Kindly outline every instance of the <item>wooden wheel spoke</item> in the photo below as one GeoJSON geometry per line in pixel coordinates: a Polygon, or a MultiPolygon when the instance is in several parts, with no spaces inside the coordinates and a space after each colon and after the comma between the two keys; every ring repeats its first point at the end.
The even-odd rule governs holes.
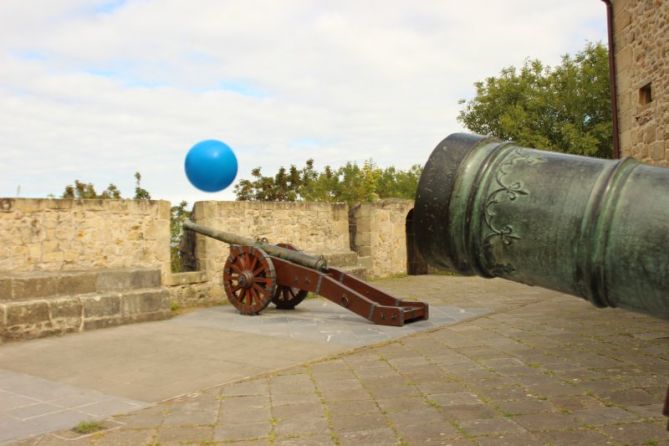
{"type": "MultiPolygon", "coordinates": [[[[254,275],[256,274],[254,270],[255,267],[258,263],[258,257],[254,256],[252,256],[252,259],[249,264],[248,269],[254,271],[254,275]]],[[[261,266],[262,268],[262,265],[261,266]]]]}
{"type": "Polygon", "coordinates": [[[266,292],[265,288],[259,286],[258,284],[254,283],[252,287],[252,289],[256,291],[260,296],[264,296],[266,293],[266,292]]]}
{"type": "Polygon", "coordinates": [[[242,269],[235,264],[236,263],[231,263],[230,266],[231,269],[235,271],[238,275],[242,273],[242,269]]]}
{"type": "Polygon", "coordinates": [[[248,289],[248,293],[250,296],[249,305],[253,305],[255,303],[259,300],[259,296],[258,294],[253,287],[248,289]]]}

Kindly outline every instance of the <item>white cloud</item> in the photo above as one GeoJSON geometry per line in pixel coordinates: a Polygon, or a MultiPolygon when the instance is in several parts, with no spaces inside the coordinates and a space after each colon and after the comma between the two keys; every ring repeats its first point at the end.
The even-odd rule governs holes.
{"type": "Polygon", "coordinates": [[[128,0],[124,2],[73,0],[38,1],[4,0],[0,15],[0,196],[13,196],[19,184],[25,197],[58,194],[76,178],[104,187],[114,181],[127,196],[132,194],[135,170],[143,172],[143,184],[157,199],[233,199],[232,189],[213,195],[196,192],[187,182],[181,166],[187,149],[201,139],[218,138],[233,146],[239,159],[240,177],[248,177],[251,168],[262,165],[264,173],[273,173],[281,165],[302,165],[307,158],[314,157],[318,167],[372,158],[380,165],[404,168],[425,162],[433,147],[445,136],[462,128],[456,121],[459,98],[473,95],[473,82],[498,73],[502,67],[521,64],[528,56],[555,65],[563,53],[579,51],[587,40],[597,41],[605,38],[605,7],[598,0],[422,1],[323,2],[309,1],[128,0]]]}

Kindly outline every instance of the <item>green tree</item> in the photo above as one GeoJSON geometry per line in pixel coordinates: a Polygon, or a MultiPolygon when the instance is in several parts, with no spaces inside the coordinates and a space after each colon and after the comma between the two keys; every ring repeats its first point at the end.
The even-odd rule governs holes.
{"type": "Polygon", "coordinates": [[[391,167],[384,169],[377,167],[371,159],[366,161],[360,167],[357,163],[349,162],[336,170],[327,165],[320,173],[314,167],[314,161],[310,158],[301,170],[292,164],[288,170],[281,166],[275,176],[264,176],[259,167],[252,170],[252,180],[241,180],[235,187],[236,198],[240,201],[258,200],[263,201],[309,201],[357,203],[374,201],[380,198],[388,198],[392,197],[414,199],[421,168],[417,164],[405,172],[391,167]]]}
{"type": "Polygon", "coordinates": [[[134,176],[136,180],[135,192],[134,199],[139,200],[150,200],[151,196],[149,192],[141,187],[141,180],[142,176],[139,172],[135,172],[134,176]]]}
{"type": "MultiPolygon", "coordinates": [[[[187,209],[188,204],[187,201],[182,201],[177,205],[171,207],[170,224],[170,240],[171,262],[171,268],[172,272],[177,272],[194,270],[193,259],[189,258],[192,254],[192,246],[183,246],[184,240],[183,222],[191,217],[192,212],[187,209]]],[[[186,242],[191,242],[195,240],[189,240],[186,242]]]]}
{"type": "Polygon", "coordinates": [[[110,184],[102,193],[98,195],[93,184],[91,183],[85,183],[75,179],[74,185],[66,185],[64,191],[60,197],[64,199],[121,199],[121,193],[115,184],[110,184]]]}
{"type": "Polygon", "coordinates": [[[503,69],[498,77],[490,77],[475,84],[476,96],[469,101],[461,100],[460,103],[465,105],[457,119],[470,130],[483,135],[491,135],[506,140],[512,140],[522,145],[564,152],[605,158],[612,156],[612,128],[608,62],[608,51],[605,45],[588,43],[585,49],[573,56],[564,55],[560,65],[554,68],[545,66],[538,60],[528,60],[519,70],[512,66],[503,69]]]}

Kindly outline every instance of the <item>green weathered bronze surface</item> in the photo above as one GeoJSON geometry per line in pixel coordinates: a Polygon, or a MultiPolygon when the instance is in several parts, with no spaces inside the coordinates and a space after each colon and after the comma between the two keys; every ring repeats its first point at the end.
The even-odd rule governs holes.
{"type": "Polygon", "coordinates": [[[523,148],[508,142],[472,135],[454,134],[442,141],[431,154],[419,182],[414,212],[416,240],[428,263],[464,274],[497,277],[548,288],[583,297],[599,307],[621,307],[669,319],[669,170],[642,164],[632,159],[608,160],[523,148]]]}

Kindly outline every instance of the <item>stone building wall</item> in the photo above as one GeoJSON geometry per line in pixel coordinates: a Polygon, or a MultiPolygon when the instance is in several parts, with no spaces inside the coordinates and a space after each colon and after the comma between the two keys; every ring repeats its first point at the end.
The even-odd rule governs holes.
{"type": "Polygon", "coordinates": [[[352,209],[352,213],[355,224],[354,250],[362,257],[367,259],[367,275],[372,278],[389,276],[407,273],[407,249],[406,222],[407,216],[414,204],[413,200],[387,199],[374,203],[360,204],[352,209]]]}
{"type": "Polygon", "coordinates": [[[67,271],[108,268],[147,267],[160,268],[164,275],[170,271],[169,231],[170,205],[167,201],[102,200],[18,199],[0,198],[0,271],[10,273],[37,271],[67,271]]]}
{"type": "Polygon", "coordinates": [[[613,0],[614,39],[618,90],[618,100],[621,152],[622,156],[631,156],[641,161],[658,166],[669,167],[669,0],[613,0]]]}

